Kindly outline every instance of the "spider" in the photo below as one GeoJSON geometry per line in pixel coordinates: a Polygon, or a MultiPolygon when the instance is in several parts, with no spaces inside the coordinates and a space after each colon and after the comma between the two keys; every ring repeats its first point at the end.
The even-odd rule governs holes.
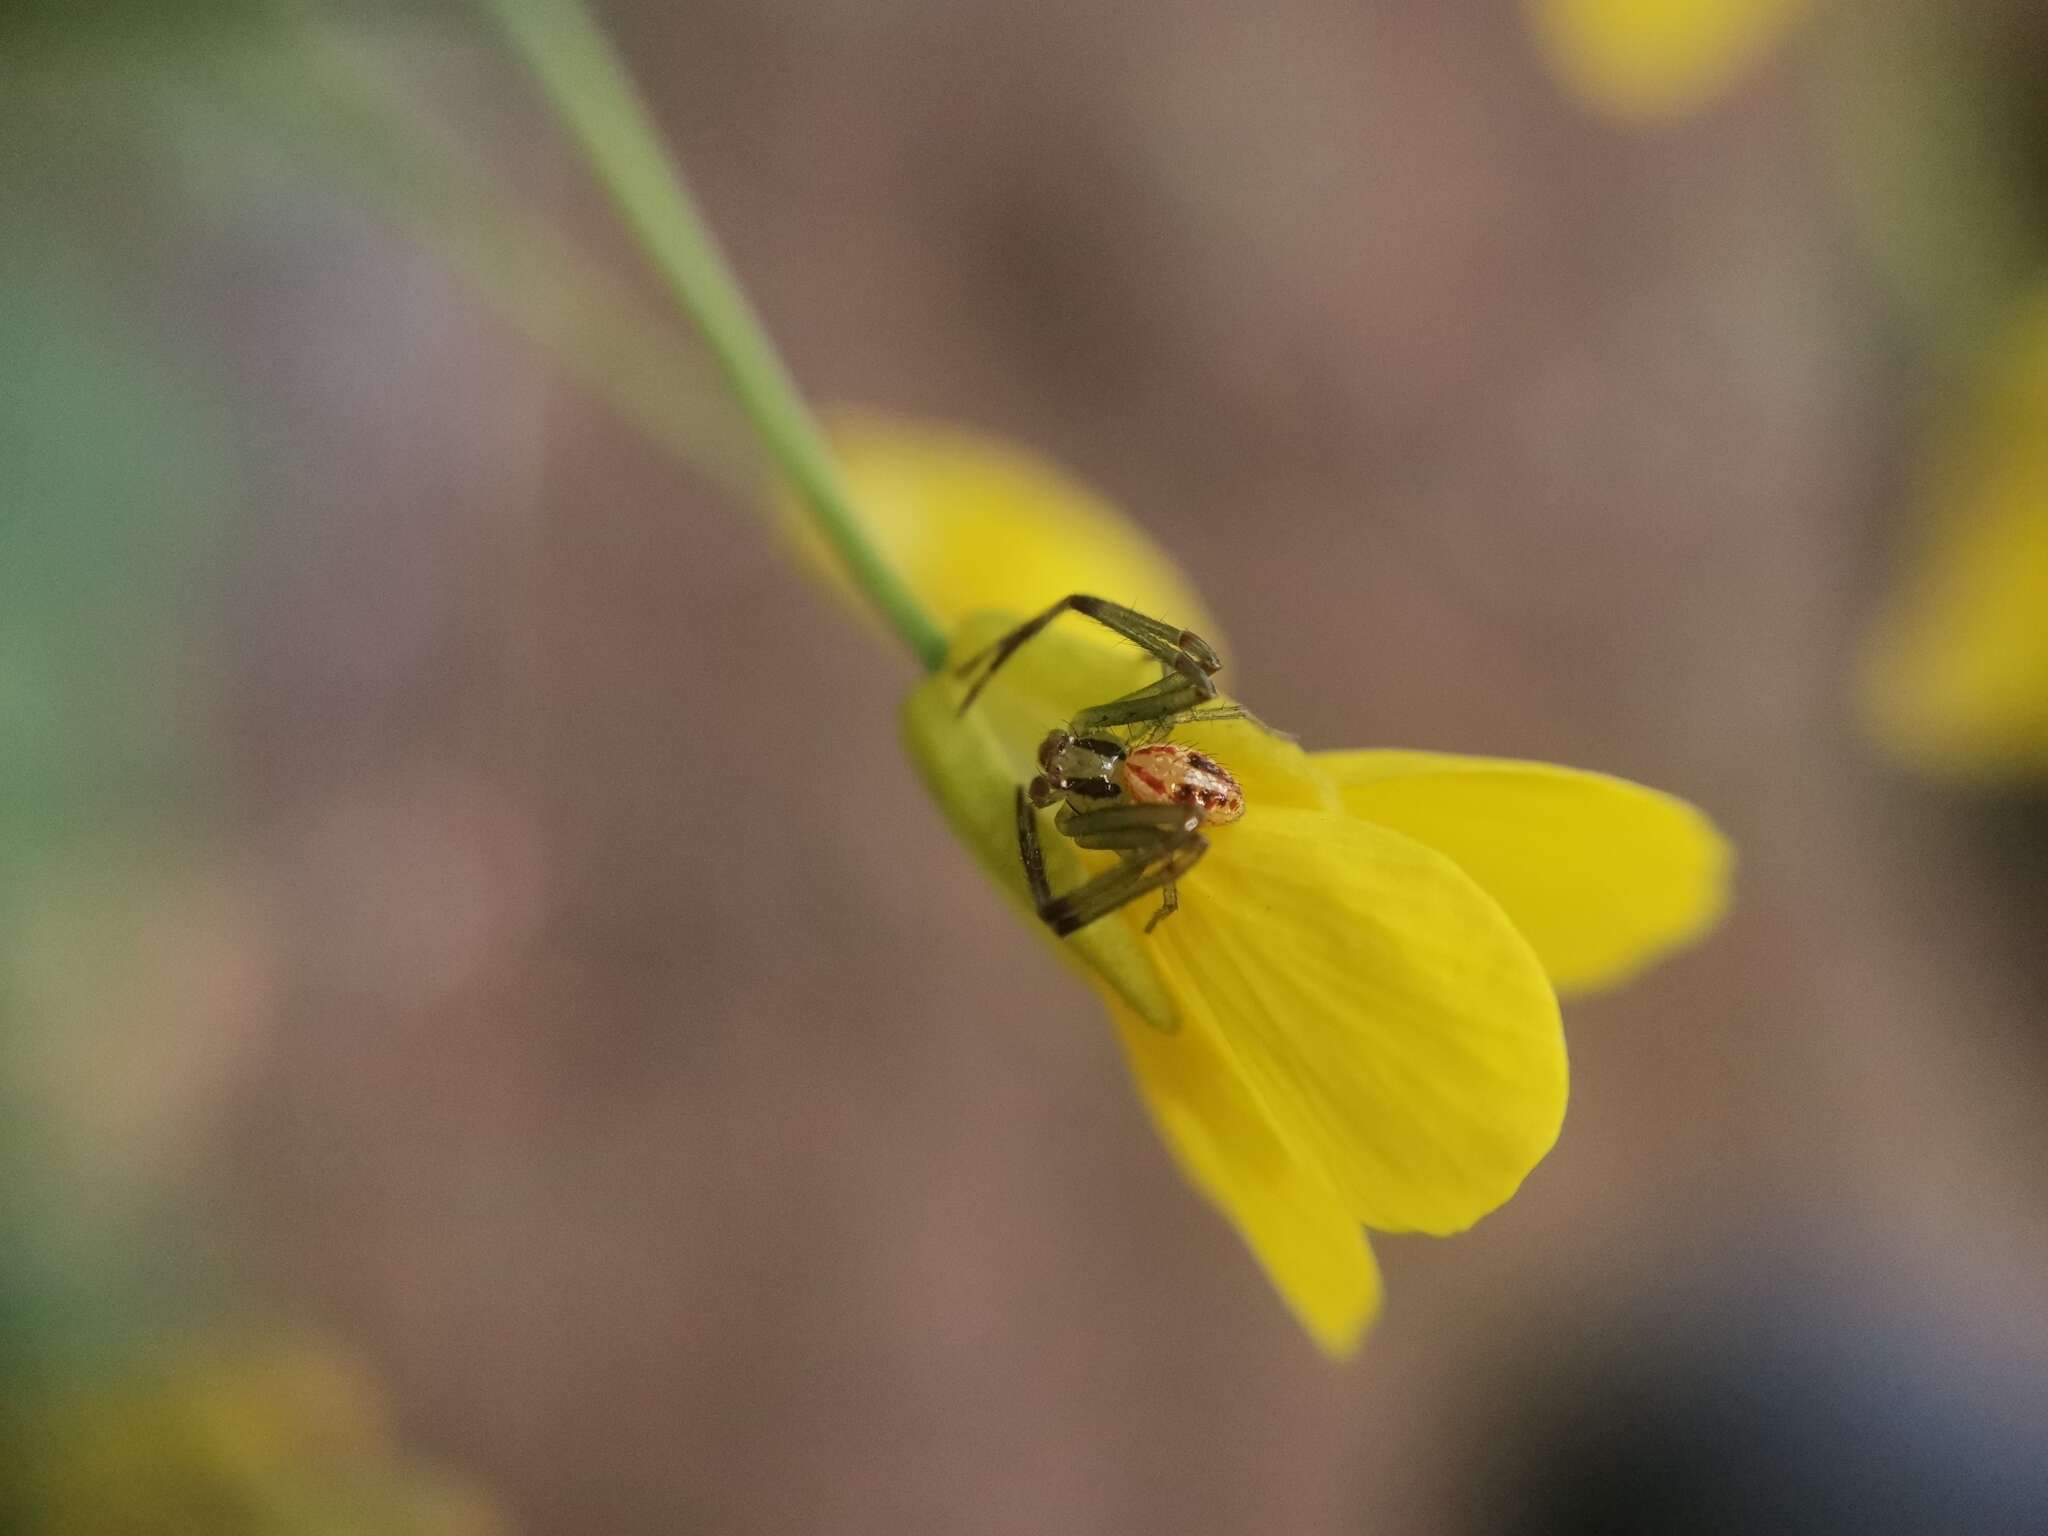
{"type": "Polygon", "coordinates": [[[964,714],[997,670],[1020,648],[1065,611],[1079,613],[1148,651],[1166,669],[1158,681],[1076,714],[1066,726],[1051,729],[1038,750],[1039,774],[1015,795],[1018,849],[1037,915],[1062,938],[1157,889],[1162,903],[1146,925],[1146,933],[1178,908],[1177,884],[1209,849],[1201,829],[1238,820],[1245,808],[1244,791],[1229,771],[1212,757],[1164,738],[1180,723],[1247,717],[1235,704],[1217,703],[1213,675],[1223,663],[1202,637],[1099,597],[1074,593],[1012,630],[958,667],[957,676],[974,678],[959,707],[964,714]],[[1052,894],[1045,871],[1035,811],[1063,801],[1054,825],[1082,849],[1118,851],[1119,863],[1059,897],[1052,894]],[[1136,744],[1102,732],[1134,727],[1140,736],[1136,744]]]}

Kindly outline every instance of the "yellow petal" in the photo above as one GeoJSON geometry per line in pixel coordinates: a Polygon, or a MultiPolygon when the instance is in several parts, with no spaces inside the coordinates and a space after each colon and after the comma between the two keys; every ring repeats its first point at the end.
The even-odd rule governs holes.
{"type": "Polygon", "coordinates": [[[1731,852],[1724,838],[1696,808],[1673,796],[1607,775],[1537,763],[1404,751],[1316,753],[1311,761],[1334,781],[1346,808],[1447,855],[1492,896],[1531,943],[1558,988],[1572,990],[1615,984],[1675,947],[1698,938],[1716,922],[1726,906],[1731,852]]]}
{"type": "MultiPolygon", "coordinates": [[[[1181,883],[1181,909],[1150,936],[1151,955],[1185,1028],[1216,1040],[1293,1156],[1334,1185],[1352,1215],[1370,1227],[1443,1233],[1460,1230],[1506,1200],[1555,1141],[1566,1101],[1567,1068],[1556,997],[1536,956],[1497,904],[1449,859],[1395,832],[1338,812],[1251,805],[1241,822],[1215,830],[1209,856],[1181,883]]],[[[1121,925],[1137,933],[1145,915],[1133,909],[1121,925]]]]}
{"type": "Polygon", "coordinates": [[[1350,1354],[1379,1310],[1380,1276],[1361,1227],[1335,1189],[1290,1153],[1211,1035],[1197,1028],[1166,1036],[1112,1000],[1111,1006],[1141,1097],[1186,1176],[1235,1226],[1303,1327],[1325,1352],[1338,1358],[1350,1354]]]}
{"type": "MultiPolygon", "coordinates": [[[[1159,546],[1114,507],[1051,463],[998,440],[935,424],[850,413],[835,417],[830,434],[850,490],[875,540],[927,609],[950,631],[973,614],[994,610],[1030,614],[1073,592],[1095,593],[1192,627],[1214,643],[1219,638],[1191,588],[1159,546]]],[[[785,527],[812,564],[862,609],[819,537],[786,499],[782,504],[785,527]]]]}
{"type": "Polygon", "coordinates": [[[1764,56],[1807,10],[1808,0],[1528,0],[1535,33],[1543,54],[1563,85],[1589,106],[1617,117],[1638,120],[1681,115],[1713,99],[1764,56]]]}
{"type": "Polygon", "coordinates": [[[2048,771],[2048,295],[2018,315],[1982,386],[1936,450],[1924,547],[1872,637],[1862,680],[1862,708],[1875,734],[1891,749],[1927,771],[1958,778],[2037,776],[2048,771]]]}

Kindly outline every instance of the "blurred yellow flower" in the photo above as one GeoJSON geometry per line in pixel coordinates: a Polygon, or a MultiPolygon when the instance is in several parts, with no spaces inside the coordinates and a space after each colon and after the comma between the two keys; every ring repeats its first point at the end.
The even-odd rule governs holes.
{"type": "Polygon", "coordinates": [[[1810,0],[1527,0],[1532,27],[1545,60],[1566,89],[1593,108],[1619,118],[1645,120],[1674,117],[1696,109],[1730,87],[1746,71],[1758,63],[1809,9],[1810,0]]]}
{"type": "MultiPolygon", "coordinates": [[[[1858,705],[1870,734],[1896,755],[1924,773],[1956,781],[1990,782],[2048,775],[2048,284],[2022,299],[1980,361],[1974,388],[1937,423],[1925,468],[1916,544],[1862,651],[1858,705]]],[[[1978,120],[1993,80],[1982,57],[1943,24],[1938,6],[1901,34],[1916,51],[1905,64],[1879,48],[1885,74],[1918,82],[1922,143],[1867,132],[1844,139],[1862,155],[1895,151],[1862,174],[1885,225],[1881,264],[1910,280],[1915,307],[1974,318],[1980,295],[2009,288],[2015,243],[1994,130],[1978,120]],[[1900,197],[1889,179],[1905,173],[1917,195],[1900,197]],[[1922,117],[1946,130],[1930,137],[1922,117]]],[[[1532,27],[1553,70],[1575,96],[1617,117],[1647,119],[1683,115],[1727,88],[1813,10],[1812,0],[1527,0],[1532,27]]]]}
{"type": "Polygon", "coordinates": [[[294,1336],[186,1342],[110,1380],[0,1391],[0,1426],[11,1454],[0,1459],[6,1487],[1,1503],[21,1536],[349,1536],[500,1536],[508,1529],[490,1503],[467,1485],[405,1459],[396,1444],[378,1391],[358,1364],[324,1344],[294,1336]]]}
{"type": "MultiPolygon", "coordinates": [[[[1241,822],[1213,830],[1211,852],[1182,884],[1179,913],[1147,934],[1151,903],[1129,906],[1054,943],[1109,1002],[1144,1102],[1187,1177],[1233,1221],[1313,1339],[1333,1356],[1352,1351],[1379,1307],[1379,1279],[1363,1229],[1455,1233],[1505,1201],[1556,1140],[1568,1078],[1555,989],[1610,983],[1710,927],[1725,904],[1728,848],[1704,817],[1681,801],[1613,778],[1543,765],[1404,752],[1310,753],[1241,719],[1177,727],[1175,737],[1229,765],[1249,806],[1241,822]]],[[[1183,587],[1171,564],[1119,517],[1103,526],[1115,565],[1091,564],[1096,500],[1018,451],[904,424],[859,424],[839,434],[856,501],[883,528],[933,554],[914,568],[920,597],[950,617],[972,604],[996,608],[956,623],[954,662],[1073,589],[1172,594],[1183,587]],[[1059,553],[1020,559],[1058,531],[1059,553]]],[[[1014,799],[1048,727],[1152,679],[1156,662],[1079,621],[1043,633],[1018,652],[963,715],[961,683],[948,667],[915,689],[904,715],[910,753],[953,826],[1002,889],[1032,910],[1018,852],[1014,799]]],[[[1068,890],[1114,859],[1052,835],[1043,843],[1053,890],[1068,890]]]]}
{"type": "Polygon", "coordinates": [[[1939,432],[1929,465],[1920,547],[1873,633],[1861,678],[1863,713],[1878,739],[1924,771],[1958,779],[1988,780],[2048,774],[2048,286],[2021,305],[1986,360],[1979,384],[1939,432]]]}

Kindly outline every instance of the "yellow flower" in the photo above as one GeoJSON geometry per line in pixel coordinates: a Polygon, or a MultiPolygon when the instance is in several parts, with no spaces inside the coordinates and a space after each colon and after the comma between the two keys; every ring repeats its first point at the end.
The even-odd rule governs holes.
{"type": "MultiPolygon", "coordinates": [[[[1708,822],[1685,803],[1617,779],[1536,764],[1402,752],[1311,753],[1244,720],[1179,727],[1174,736],[1226,763],[1246,792],[1243,820],[1211,830],[1211,852],[1181,884],[1179,913],[1146,933],[1153,903],[1137,903],[1053,943],[1108,1001],[1142,1097],[1185,1175],[1234,1223],[1311,1336],[1333,1356],[1350,1352],[1378,1309],[1379,1279],[1363,1230],[1455,1233],[1507,1200],[1556,1139],[1566,1101],[1567,1069],[1555,988],[1610,983],[1711,925],[1723,905],[1728,851],[1708,822]]],[[[949,432],[867,424],[839,434],[857,501],[892,537],[947,553],[915,567],[921,598],[955,619],[955,664],[1031,612],[1075,590],[1174,593],[1182,584],[1164,559],[1118,518],[1113,564],[1097,565],[1087,529],[1099,505],[1035,460],[949,432]],[[1022,564],[1017,548],[1046,545],[1049,528],[1063,537],[1022,564]],[[968,604],[999,610],[960,617],[968,604]]],[[[1003,890],[1031,910],[1015,838],[1014,791],[1036,772],[1035,751],[1048,728],[1157,676],[1155,662],[1080,620],[1067,619],[1020,649],[965,714],[951,667],[927,679],[909,698],[904,719],[910,753],[955,829],[1003,890]]],[[[1113,859],[1047,833],[1043,852],[1052,889],[1067,890],[1113,859]]]]}
{"type": "Polygon", "coordinates": [[[1542,54],[1563,85],[1587,105],[1621,119],[1647,120],[1679,116],[1704,105],[1756,65],[1807,11],[1811,0],[1527,0],[1531,22],[1542,54]]]}
{"type": "Polygon", "coordinates": [[[2048,773],[2048,286],[2019,307],[1985,363],[1982,380],[1936,439],[1926,493],[1927,511],[1920,550],[1872,635],[1862,679],[1863,713],[1880,741],[1928,773],[1981,781],[2048,773]]]}

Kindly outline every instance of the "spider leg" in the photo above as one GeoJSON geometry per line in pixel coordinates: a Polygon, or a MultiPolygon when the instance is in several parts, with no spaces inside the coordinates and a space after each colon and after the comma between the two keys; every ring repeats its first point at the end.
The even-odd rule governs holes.
{"type": "Polygon", "coordinates": [[[1025,790],[1019,786],[1015,799],[1016,824],[1021,859],[1035,908],[1042,913],[1052,900],[1049,884],[1044,868],[1043,855],[1037,832],[1035,810],[1025,790]]]}
{"type": "Polygon", "coordinates": [[[1238,702],[1218,701],[1197,703],[1183,710],[1144,723],[1142,729],[1135,734],[1131,744],[1146,744],[1168,739],[1177,727],[1240,720],[1269,736],[1291,743],[1299,739],[1291,733],[1276,728],[1238,702]]]}
{"type": "Polygon", "coordinates": [[[1197,836],[1191,844],[1176,851],[1160,871],[1162,900],[1160,906],[1147,921],[1144,931],[1148,934],[1165,918],[1177,912],[1179,907],[1177,880],[1195,865],[1208,848],[1207,840],[1197,836]]]}
{"type": "Polygon", "coordinates": [[[1174,914],[1178,909],[1177,884],[1172,880],[1168,880],[1163,887],[1161,905],[1148,920],[1144,931],[1149,934],[1163,919],[1174,914]]]}
{"type": "Polygon", "coordinates": [[[1145,852],[1158,849],[1164,840],[1177,840],[1199,831],[1200,817],[1187,807],[1169,804],[1123,803],[1080,811],[1069,805],[1063,806],[1054,820],[1058,830],[1084,849],[1145,852]]]}
{"type": "Polygon", "coordinates": [[[1060,937],[1066,936],[1154,890],[1166,887],[1194,866],[1208,848],[1195,814],[1177,806],[1123,805],[1082,812],[1063,810],[1056,824],[1081,847],[1120,851],[1120,862],[1064,895],[1053,897],[1046,882],[1035,817],[1021,790],[1017,798],[1020,852],[1038,915],[1060,937]]]}
{"type": "Polygon", "coordinates": [[[1073,717],[1070,728],[1074,734],[1084,736],[1106,728],[1172,720],[1186,714],[1204,700],[1214,696],[1214,685],[1205,674],[1196,681],[1174,671],[1156,681],[1107,703],[1082,710],[1073,717]]]}
{"type": "Polygon", "coordinates": [[[1076,890],[1056,900],[1039,914],[1058,937],[1065,937],[1176,879],[1185,865],[1155,869],[1141,856],[1133,854],[1076,890]]]}
{"type": "Polygon", "coordinates": [[[1242,719],[1271,735],[1285,735],[1267,726],[1242,705],[1232,702],[1197,702],[1186,708],[1140,723],[1140,728],[1134,732],[1128,745],[1141,745],[1167,740],[1177,727],[1242,719]]]}
{"type": "Polygon", "coordinates": [[[1142,648],[1175,674],[1197,688],[1193,698],[1213,697],[1215,690],[1208,678],[1222,667],[1214,650],[1200,636],[1102,598],[1076,593],[1066,597],[1020,625],[962,663],[956,670],[957,677],[975,677],[958,709],[964,713],[997,670],[1020,648],[1064,612],[1072,611],[1089,618],[1142,648]]]}

